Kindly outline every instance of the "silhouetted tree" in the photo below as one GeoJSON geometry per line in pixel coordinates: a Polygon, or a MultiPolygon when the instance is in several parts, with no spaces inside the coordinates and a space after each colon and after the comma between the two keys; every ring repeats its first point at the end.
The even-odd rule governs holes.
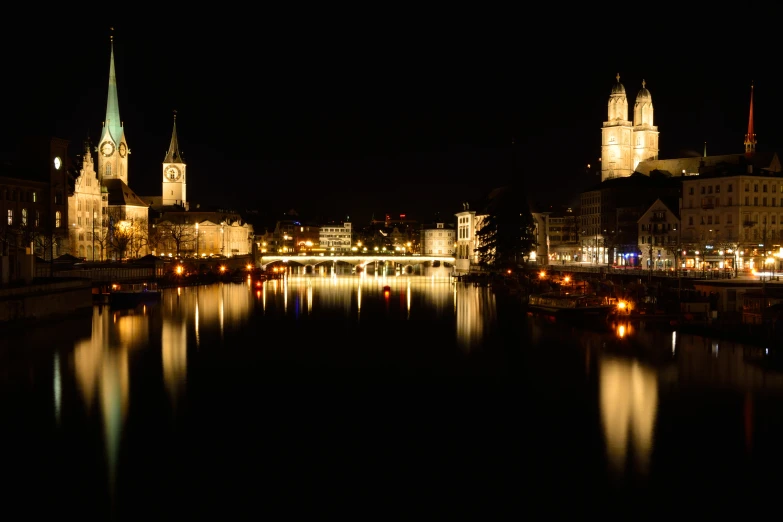
{"type": "Polygon", "coordinates": [[[526,261],[529,254],[537,245],[534,238],[535,223],[524,193],[519,186],[512,185],[497,189],[491,192],[488,197],[481,226],[477,233],[479,262],[482,266],[498,269],[508,267],[516,267],[526,261]]]}

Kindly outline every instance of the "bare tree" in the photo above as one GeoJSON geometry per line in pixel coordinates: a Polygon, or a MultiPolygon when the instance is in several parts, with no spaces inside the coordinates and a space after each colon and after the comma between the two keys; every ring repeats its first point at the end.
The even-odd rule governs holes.
{"type": "Polygon", "coordinates": [[[194,228],[191,224],[181,223],[164,222],[164,223],[157,225],[166,240],[170,240],[174,243],[177,257],[179,256],[183,248],[194,245],[196,237],[194,228]]]}
{"type": "Polygon", "coordinates": [[[154,251],[159,255],[160,253],[160,248],[162,244],[165,244],[165,237],[164,230],[159,226],[153,224],[152,228],[148,228],[147,233],[146,241],[149,248],[154,251]]]}
{"type": "Polygon", "coordinates": [[[133,220],[131,224],[133,230],[132,251],[135,258],[140,258],[140,253],[144,248],[148,246],[149,240],[149,228],[146,220],[133,220]]]}

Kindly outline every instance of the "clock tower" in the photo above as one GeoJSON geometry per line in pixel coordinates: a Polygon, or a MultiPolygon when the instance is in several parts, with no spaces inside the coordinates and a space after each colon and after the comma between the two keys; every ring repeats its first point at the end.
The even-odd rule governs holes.
{"type": "Polygon", "coordinates": [[[110,56],[109,82],[106,115],[98,146],[96,150],[98,154],[98,174],[100,179],[119,179],[128,185],[128,157],[130,153],[124,133],[124,128],[120,118],[117,91],[113,50],[113,34],[110,38],[111,49],[110,56]]]}
{"type": "Polygon", "coordinates": [[[162,206],[171,206],[178,205],[188,209],[188,204],[186,200],[186,165],[179,151],[176,128],[176,111],[174,111],[174,117],[173,130],[170,145],[162,165],[163,170],[162,189],[162,206]]]}

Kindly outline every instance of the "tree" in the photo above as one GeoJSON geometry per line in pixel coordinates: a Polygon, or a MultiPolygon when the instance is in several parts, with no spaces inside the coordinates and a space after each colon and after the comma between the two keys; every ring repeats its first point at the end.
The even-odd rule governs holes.
{"type": "Polygon", "coordinates": [[[194,244],[196,238],[194,225],[182,223],[173,223],[168,221],[163,223],[158,224],[157,228],[159,228],[161,232],[161,237],[165,240],[170,240],[174,243],[177,257],[179,257],[182,249],[184,245],[194,244]]]}
{"type": "Polygon", "coordinates": [[[512,185],[496,189],[489,194],[484,212],[485,216],[477,235],[479,245],[477,249],[479,262],[482,266],[498,269],[506,267],[516,267],[526,261],[529,254],[537,245],[534,238],[535,223],[524,193],[520,187],[512,185]]]}

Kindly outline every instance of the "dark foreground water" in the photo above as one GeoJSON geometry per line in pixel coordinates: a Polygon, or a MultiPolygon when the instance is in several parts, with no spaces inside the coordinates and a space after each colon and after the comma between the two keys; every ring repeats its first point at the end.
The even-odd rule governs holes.
{"type": "Polygon", "coordinates": [[[686,511],[747,514],[762,507],[776,509],[783,459],[783,375],[775,365],[775,347],[749,347],[628,324],[585,329],[526,314],[515,301],[498,300],[490,290],[423,277],[370,278],[293,278],[264,284],[223,284],[166,291],[161,305],[125,311],[96,307],[93,314],[19,333],[4,332],[0,346],[0,421],[4,483],[0,495],[9,520],[73,516],[80,520],[199,519],[356,519],[467,518],[484,520],[561,515],[642,518],[653,513],[677,517],[686,511]]]}

